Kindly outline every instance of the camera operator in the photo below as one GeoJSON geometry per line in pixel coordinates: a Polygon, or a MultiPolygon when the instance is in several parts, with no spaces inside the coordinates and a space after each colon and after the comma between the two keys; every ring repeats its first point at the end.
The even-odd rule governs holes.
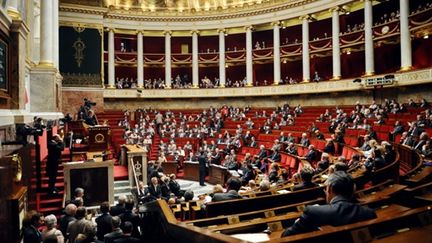
{"type": "Polygon", "coordinates": [[[48,187],[48,192],[51,194],[57,194],[58,192],[56,188],[55,189],[55,184],[57,176],[58,166],[62,151],[64,150],[64,143],[60,136],[56,133],[48,143],[48,158],[47,163],[46,172],[49,178],[48,187]]]}
{"type": "Polygon", "coordinates": [[[96,105],[96,103],[86,98],[84,98],[84,105],[81,106],[78,113],[78,119],[82,119],[85,120],[88,115],[89,117],[89,112],[91,109],[91,107],[96,105]]]}

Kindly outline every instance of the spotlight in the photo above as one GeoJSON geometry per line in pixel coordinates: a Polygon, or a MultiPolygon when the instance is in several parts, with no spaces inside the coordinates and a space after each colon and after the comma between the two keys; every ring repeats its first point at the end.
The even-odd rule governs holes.
{"type": "Polygon", "coordinates": [[[356,83],[361,83],[361,79],[357,78],[358,79],[355,79],[351,82],[356,83]]]}

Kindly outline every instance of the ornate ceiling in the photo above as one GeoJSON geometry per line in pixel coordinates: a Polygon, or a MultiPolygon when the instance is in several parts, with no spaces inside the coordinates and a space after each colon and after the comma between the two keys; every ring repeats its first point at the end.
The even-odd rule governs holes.
{"type": "Polygon", "coordinates": [[[293,0],[59,0],[63,3],[67,3],[90,6],[108,8],[112,10],[142,11],[159,12],[181,12],[192,13],[201,12],[222,11],[228,9],[232,10],[235,9],[241,10],[245,8],[256,7],[260,7],[264,5],[271,5],[285,3],[296,2],[297,5],[304,1],[306,3],[311,1],[293,0]]]}

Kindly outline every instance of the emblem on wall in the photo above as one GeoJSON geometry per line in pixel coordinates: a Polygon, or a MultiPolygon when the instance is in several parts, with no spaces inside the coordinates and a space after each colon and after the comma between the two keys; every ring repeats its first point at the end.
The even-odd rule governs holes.
{"type": "Polygon", "coordinates": [[[105,142],[105,138],[103,134],[99,133],[95,135],[95,142],[98,143],[103,143],[105,142]]]}
{"type": "Polygon", "coordinates": [[[85,43],[82,41],[80,37],[78,37],[78,39],[73,43],[73,47],[75,50],[75,52],[74,57],[78,67],[80,68],[81,66],[82,61],[83,61],[85,56],[84,54],[84,50],[86,47],[85,43]]]}

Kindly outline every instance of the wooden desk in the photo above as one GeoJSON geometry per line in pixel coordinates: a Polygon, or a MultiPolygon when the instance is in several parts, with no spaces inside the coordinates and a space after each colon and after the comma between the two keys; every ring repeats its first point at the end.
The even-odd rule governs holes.
{"type": "Polygon", "coordinates": [[[406,181],[414,183],[417,183],[421,181],[426,178],[432,174],[432,166],[425,166],[419,173],[407,179],[406,180],[406,181]]]}
{"type": "Polygon", "coordinates": [[[409,229],[407,230],[409,231],[398,232],[390,236],[378,239],[379,238],[374,238],[372,242],[377,243],[389,243],[387,242],[396,243],[401,243],[412,242],[415,238],[415,243],[430,243],[432,238],[432,225],[427,226],[419,228],[409,229]]]}
{"type": "Polygon", "coordinates": [[[70,200],[75,188],[80,187],[86,191],[84,201],[84,206],[96,206],[101,204],[102,202],[107,201],[112,205],[114,204],[114,178],[113,169],[114,163],[113,161],[93,162],[84,162],[75,162],[63,163],[64,169],[64,177],[66,200],[70,200]]]}
{"type": "Polygon", "coordinates": [[[394,184],[386,187],[385,188],[375,192],[373,192],[369,194],[364,196],[360,196],[359,200],[362,205],[369,204],[375,202],[377,202],[381,200],[390,198],[391,196],[392,195],[397,193],[407,188],[407,186],[398,184],[394,184]]]}
{"type": "Polygon", "coordinates": [[[199,177],[199,162],[184,162],[184,179],[198,181],[199,177]]]}
{"type": "Polygon", "coordinates": [[[209,168],[209,183],[213,184],[217,184],[224,185],[228,179],[230,175],[227,169],[228,168],[222,167],[224,166],[215,165],[211,164],[209,168]]]}
{"type": "Polygon", "coordinates": [[[214,232],[218,231],[219,232],[225,234],[234,234],[244,230],[244,229],[241,228],[254,228],[255,226],[264,224],[267,226],[269,223],[290,220],[294,220],[300,217],[301,213],[299,212],[291,212],[284,215],[271,217],[267,218],[260,218],[238,223],[237,224],[221,225],[214,227],[209,227],[208,229],[214,232]]]}
{"type": "Polygon", "coordinates": [[[147,178],[147,150],[145,147],[141,147],[137,145],[130,145],[126,144],[121,146],[122,159],[126,159],[128,161],[122,161],[121,164],[128,165],[128,174],[130,186],[133,187],[136,185],[135,178],[134,180],[133,166],[135,169],[135,171],[138,181],[143,181],[145,185],[148,183],[147,178]]]}

